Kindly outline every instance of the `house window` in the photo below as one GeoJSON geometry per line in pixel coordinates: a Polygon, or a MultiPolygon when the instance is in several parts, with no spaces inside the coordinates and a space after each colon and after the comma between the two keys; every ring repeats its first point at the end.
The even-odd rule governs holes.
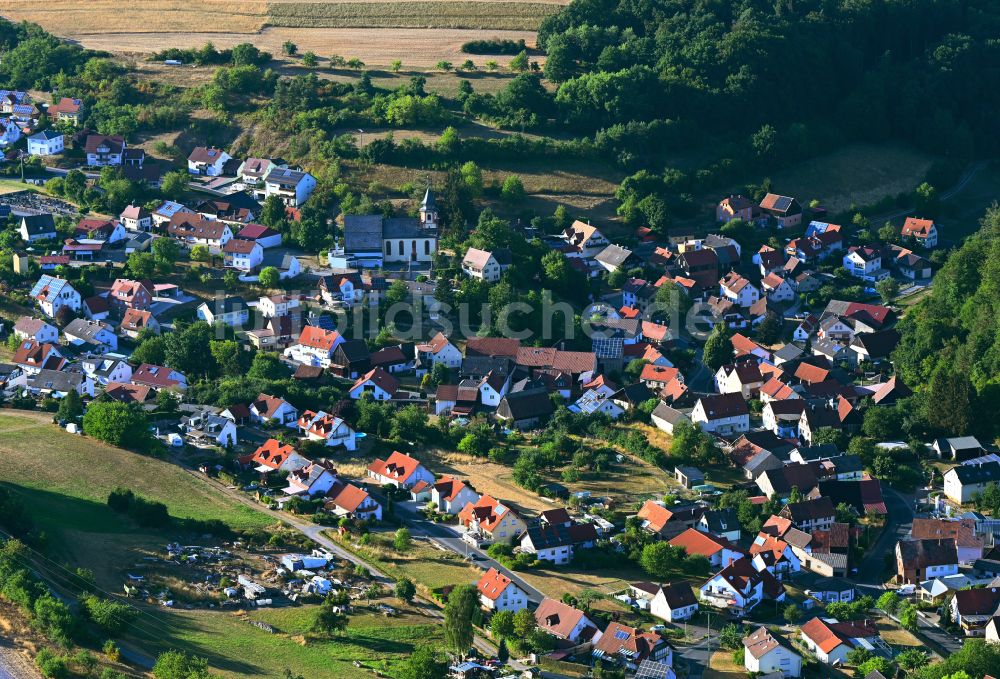
{"type": "Polygon", "coordinates": [[[424,240],[424,254],[429,256],[430,252],[430,241],[428,241],[424,240]]]}
{"type": "Polygon", "coordinates": [[[398,255],[403,257],[404,253],[404,243],[401,239],[398,243],[398,255]]]}
{"type": "Polygon", "coordinates": [[[385,254],[387,255],[391,255],[391,242],[386,242],[385,245],[385,254]]]}

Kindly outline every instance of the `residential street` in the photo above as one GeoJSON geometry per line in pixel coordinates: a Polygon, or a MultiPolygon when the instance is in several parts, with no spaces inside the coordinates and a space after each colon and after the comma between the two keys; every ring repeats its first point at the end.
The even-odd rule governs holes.
{"type": "Polygon", "coordinates": [[[877,586],[883,585],[884,555],[894,553],[896,543],[910,535],[914,514],[912,507],[912,500],[908,500],[894,489],[884,484],[883,493],[888,514],[885,527],[876,542],[870,546],[864,559],[859,566],[859,571],[855,579],[859,584],[877,586]]]}
{"type": "Polygon", "coordinates": [[[530,601],[537,605],[544,598],[544,594],[530,585],[515,573],[508,570],[492,559],[481,550],[475,548],[461,539],[461,533],[451,526],[435,523],[422,518],[417,512],[416,503],[411,502],[395,503],[394,507],[398,514],[411,529],[411,533],[416,536],[423,535],[440,545],[454,552],[464,556],[471,555],[475,556],[474,564],[485,571],[492,566],[507,576],[527,593],[530,601]]]}

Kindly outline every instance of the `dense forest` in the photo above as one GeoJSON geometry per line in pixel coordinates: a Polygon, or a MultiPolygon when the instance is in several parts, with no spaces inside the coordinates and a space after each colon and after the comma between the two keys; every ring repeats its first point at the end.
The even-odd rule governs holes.
{"type": "Polygon", "coordinates": [[[910,417],[923,417],[934,430],[952,435],[975,433],[990,441],[1000,433],[1000,420],[995,415],[996,403],[1000,393],[1000,206],[994,205],[982,220],[982,228],[953,253],[935,277],[931,294],[910,309],[899,324],[902,339],[893,356],[893,362],[906,385],[918,387],[910,417]]]}
{"type": "Polygon", "coordinates": [[[780,134],[796,124],[818,134],[830,127],[850,139],[877,140],[899,137],[938,154],[994,153],[998,148],[992,113],[1000,102],[1000,4],[990,0],[577,0],[543,22],[538,42],[546,51],[545,77],[560,84],[555,100],[559,117],[578,128],[595,130],[612,125],[660,120],[681,121],[709,135],[736,133],[752,134],[768,125],[780,134]]]}

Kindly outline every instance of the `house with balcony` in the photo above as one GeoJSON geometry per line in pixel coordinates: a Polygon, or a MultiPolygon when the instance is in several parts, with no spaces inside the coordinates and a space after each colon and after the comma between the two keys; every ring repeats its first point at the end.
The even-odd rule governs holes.
{"type": "Polygon", "coordinates": [[[305,203],[314,190],[317,184],[315,177],[307,172],[283,168],[272,168],[264,180],[264,192],[265,198],[276,196],[288,207],[298,207],[305,203]]]}
{"type": "Polygon", "coordinates": [[[309,440],[322,442],[327,446],[342,446],[349,451],[356,451],[357,432],[346,423],[343,419],[323,411],[314,412],[306,409],[297,420],[297,425],[302,434],[309,440]]]}
{"type": "Polygon", "coordinates": [[[656,664],[672,667],[673,649],[666,639],[656,632],[648,632],[612,621],[592,648],[592,658],[624,668],[629,671],[636,671],[641,664],[651,661],[656,664]]]}
{"type": "Polygon", "coordinates": [[[489,611],[509,610],[514,612],[528,608],[529,601],[527,593],[507,576],[492,567],[480,578],[477,584],[477,589],[480,596],[480,604],[489,611]]]}
{"type": "Polygon", "coordinates": [[[261,264],[263,260],[263,249],[260,244],[254,241],[249,241],[234,238],[226,242],[222,249],[225,267],[244,272],[250,272],[256,270],[261,264]]]}
{"type": "Polygon", "coordinates": [[[700,426],[706,433],[714,433],[725,436],[735,435],[749,430],[749,409],[746,401],[741,393],[719,394],[702,396],[696,403],[691,415],[691,421],[700,426]]]}
{"type": "Polygon", "coordinates": [[[81,296],[68,280],[48,275],[41,275],[28,295],[35,300],[41,310],[45,315],[54,318],[64,306],[74,312],[80,312],[82,303],[81,296]]]}
{"type": "Polygon", "coordinates": [[[258,424],[263,424],[273,421],[281,425],[292,428],[297,427],[298,412],[295,407],[282,398],[266,394],[261,392],[249,406],[250,420],[258,424]]]}
{"type": "Polygon", "coordinates": [[[506,265],[502,264],[494,252],[481,250],[476,248],[469,248],[462,262],[462,270],[467,276],[492,283],[499,280],[503,271],[510,266],[509,252],[505,257],[506,265]]]}
{"type": "Polygon", "coordinates": [[[435,479],[434,475],[416,459],[399,451],[395,451],[384,460],[378,459],[367,467],[368,476],[373,479],[380,485],[390,485],[400,488],[411,488],[421,482],[429,485],[434,483],[435,479]]]}
{"type": "Polygon", "coordinates": [[[239,328],[247,326],[250,316],[250,311],[244,299],[238,296],[232,296],[221,299],[216,299],[211,302],[204,302],[197,307],[196,312],[197,318],[211,325],[220,324],[232,327],[239,328]]]}
{"type": "Polygon", "coordinates": [[[335,330],[327,330],[318,326],[306,325],[302,329],[298,339],[293,345],[284,350],[285,357],[302,364],[324,368],[329,368],[336,348],[346,340],[335,330]]]}
{"type": "Polygon", "coordinates": [[[126,146],[123,136],[111,135],[89,134],[86,139],[84,149],[87,159],[87,165],[93,167],[116,166],[122,165],[126,146]]]}
{"type": "Polygon", "coordinates": [[[222,176],[225,165],[232,157],[223,150],[213,147],[198,146],[192,151],[187,160],[189,174],[195,175],[212,176],[222,176]]]}
{"type": "Polygon", "coordinates": [[[483,494],[476,503],[468,503],[458,514],[459,523],[473,540],[479,544],[496,542],[510,544],[527,530],[527,523],[509,506],[488,495],[483,494]]]}
{"type": "Polygon", "coordinates": [[[996,616],[1000,616],[1000,588],[991,585],[984,588],[960,590],[956,592],[950,603],[952,619],[960,626],[967,637],[982,637],[986,635],[986,628],[996,616]]]}
{"type": "Polygon", "coordinates": [[[843,258],[843,267],[849,274],[866,282],[874,283],[889,276],[890,272],[882,267],[881,249],[869,246],[851,246],[843,258]]]}
{"type": "Polygon", "coordinates": [[[785,600],[785,588],[768,570],[757,571],[749,559],[744,558],[735,561],[712,577],[699,588],[700,598],[713,606],[727,608],[734,614],[741,617],[751,610],[765,598],[780,602],[785,600]]]}
{"type": "Polygon", "coordinates": [[[938,242],[938,229],[933,220],[913,217],[907,217],[901,231],[901,235],[906,238],[911,238],[927,249],[931,249],[937,246],[938,242]]]}
{"type": "Polygon", "coordinates": [[[956,544],[953,539],[928,539],[909,539],[897,541],[895,552],[897,569],[896,579],[899,584],[918,584],[926,580],[957,574],[959,570],[959,562],[956,544]]]}
{"type": "Polygon", "coordinates": [[[842,665],[846,663],[849,652],[857,648],[864,648],[878,655],[888,652],[891,656],[892,651],[881,639],[873,621],[863,620],[840,622],[833,618],[823,618],[815,617],[801,626],[800,632],[802,641],[806,648],[812,652],[821,663],[828,665],[842,665]]]}

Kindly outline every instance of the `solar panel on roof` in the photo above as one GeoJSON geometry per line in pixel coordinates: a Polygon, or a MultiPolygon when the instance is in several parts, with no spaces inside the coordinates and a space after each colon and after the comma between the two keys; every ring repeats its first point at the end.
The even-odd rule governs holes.
{"type": "Polygon", "coordinates": [[[621,630],[615,631],[615,639],[626,641],[631,637],[628,632],[621,630]]]}
{"type": "Polygon", "coordinates": [[[789,207],[791,202],[791,198],[782,196],[778,198],[775,202],[775,209],[780,210],[785,210],[789,207]]]}

